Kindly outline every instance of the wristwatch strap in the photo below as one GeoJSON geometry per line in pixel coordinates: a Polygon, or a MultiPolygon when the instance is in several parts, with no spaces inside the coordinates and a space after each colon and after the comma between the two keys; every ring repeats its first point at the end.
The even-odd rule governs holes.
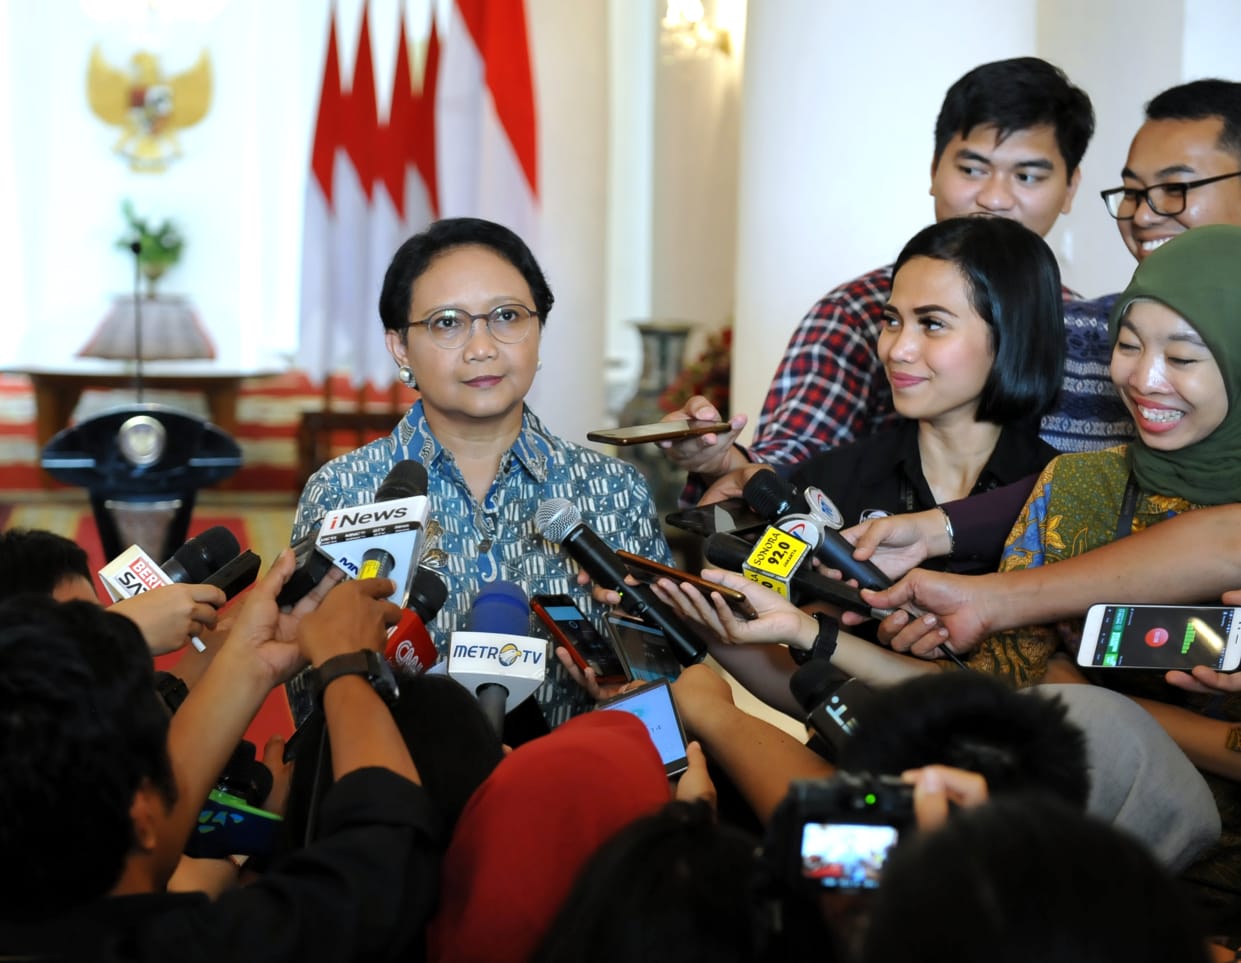
{"type": "Polygon", "coordinates": [[[789,652],[795,663],[802,665],[813,660],[823,660],[830,661],[836,649],[839,630],[839,623],[834,617],[822,612],[815,612],[814,617],[818,623],[819,630],[811,649],[802,649],[789,645],[789,652]]]}
{"type": "Polygon", "coordinates": [[[365,649],[355,652],[347,653],[330,658],[312,671],[313,685],[316,702],[321,702],[324,690],[333,680],[349,675],[362,675],[388,704],[392,704],[400,693],[392,668],[375,650],[365,649]]]}

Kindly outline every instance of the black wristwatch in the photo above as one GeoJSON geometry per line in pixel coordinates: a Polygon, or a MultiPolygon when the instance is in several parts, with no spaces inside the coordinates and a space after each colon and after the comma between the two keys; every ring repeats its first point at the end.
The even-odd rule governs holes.
{"type": "Polygon", "coordinates": [[[812,614],[818,623],[819,631],[813,644],[810,649],[802,649],[789,645],[789,652],[795,663],[801,665],[813,660],[830,660],[836,649],[839,630],[839,623],[834,617],[822,612],[817,612],[812,614]]]}
{"type": "Polygon", "coordinates": [[[379,653],[371,649],[364,649],[358,651],[335,656],[310,671],[309,679],[316,704],[321,704],[323,692],[332,681],[345,675],[362,675],[388,705],[394,704],[399,694],[399,688],[391,666],[379,653]]]}

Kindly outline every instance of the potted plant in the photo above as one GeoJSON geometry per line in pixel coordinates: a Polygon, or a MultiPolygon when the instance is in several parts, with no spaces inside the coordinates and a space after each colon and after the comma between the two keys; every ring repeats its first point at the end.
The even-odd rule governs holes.
{"type": "Polygon", "coordinates": [[[156,283],[162,275],[179,261],[184,245],[184,239],[172,222],[166,219],[155,228],[146,219],[138,216],[131,202],[127,198],[122,204],[122,211],[129,227],[124,235],[116,241],[116,246],[134,252],[141,272],[147,283],[146,297],[151,298],[155,296],[156,283]]]}

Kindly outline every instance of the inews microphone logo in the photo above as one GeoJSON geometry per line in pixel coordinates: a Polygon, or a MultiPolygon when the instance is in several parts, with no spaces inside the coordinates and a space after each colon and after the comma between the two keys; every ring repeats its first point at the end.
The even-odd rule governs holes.
{"type": "Polygon", "coordinates": [[[343,513],[332,519],[329,528],[334,529],[354,526],[374,524],[402,519],[407,515],[407,508],[403,506],[398,508],[383,510],[352,513],[343,513]]]}
{"type": "Polygon", "coordinates": [[[337,509],[327,514],[323,519],[318,540],[319,546],[402,533],[421,528],[427,514],[428,498],[423,494],[402,499],[354,508],[337,509]]]}

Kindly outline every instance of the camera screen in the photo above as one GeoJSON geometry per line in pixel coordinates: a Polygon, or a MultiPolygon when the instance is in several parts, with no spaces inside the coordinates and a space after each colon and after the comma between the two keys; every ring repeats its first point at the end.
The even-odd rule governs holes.
{"type": "Polygon", "coordinates": [[[899,835],[897,829],[889,825],[808,822],[803,825],[801,848],[801,876],[826,888],[849,889],[869,889],[878,887],[882,868],[899,835]]]}

